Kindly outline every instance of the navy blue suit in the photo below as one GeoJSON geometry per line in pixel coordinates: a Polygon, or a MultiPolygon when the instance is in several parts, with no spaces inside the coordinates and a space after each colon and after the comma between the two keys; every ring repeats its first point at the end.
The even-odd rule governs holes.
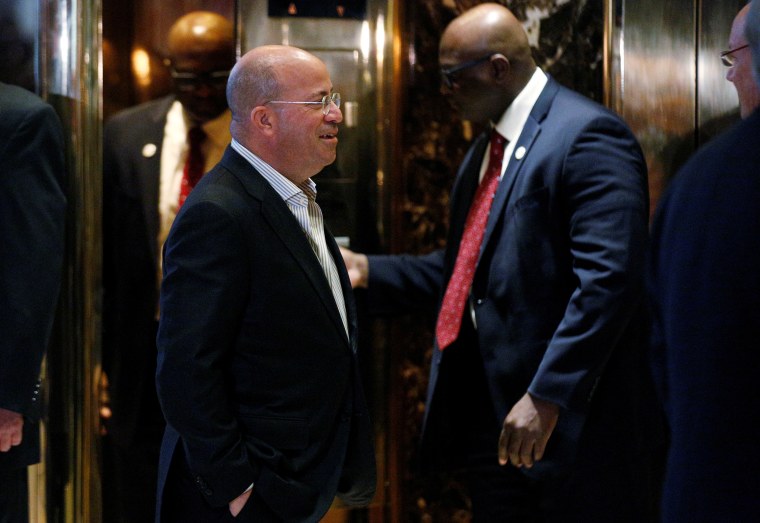
{"type": "Polygon", "coordinates": [[[760,395],[758,333],[760,322],[760,110],[702,148],[678,173],[661,202],[653,227],[650,272],[650,289],[653,313],[653,352],[657,381],[664,403],[671,436],[663,498],[663,520],[667,522],[756,522],[760,513],[760,395]]]}
{"type": "Polygon", "coordinates": [[[64,192],[65,167],[63,134],[59,119],[52,107],[22,88],[0,83],[0,407],[23,415],[24,425],[21,445],[13,447],[7,452],[0,452],[0,515],[9,510],[3,501],[16,488],[5,482],[9,471],[18,471],[25,485],[26,466],[40,460],[39,422],[40,414],[39,377],[41,364],[51,334],[62,274],[66,200],[64,192]]]}
{"type": "MultiPolygon", "coordinates": [[[[564,498],[546,511],[546,517],[567,521],[611,521],[623,514],[635,521],[646,521],[651,507],[647,493],[649,440],[654,395],[647,377],[645,360],[644,271],[648,217],[646,166],[638,144],[625,124],[615,114],[548,79],[519,137],[492,206],[471,291],[477,330],[472,329],[469,310],[464,311],[466,330],[454,344],[443,351],[434,348],[421,450],[434,465],[456,450],[440,443],[453,435],[472,439],[467,403],[459,398],[478,386],[482,391],[470,396],[472,410],[491,399],[490,418],[482,426],[496,435],[485,444],[495,459],[499,427],[511,408],[526,392],[560,406],[558,426],[549,440],[545,458],[523,474],[537,481],[572,481],[572,489],[558,487],[564,498]],[[573,497],[580,506],[589,495],[597,498],[581,507],[572,506],[573,497]]],[[[425,304],[436,307],[452,272],[469,206],[475,191],[488,136],[484,133],[474,141],[457,175],[451,197],[451,226],[445,250],[422,256],[370,256],[369,302],[375,312],[392,312],[425,304]]]]}
{"type": "Polygon", "coordinates": [[[253,493],[237,520],[307,522],[319,521],[336,494],[350,504],[368,504],[375,490],[375,466],[371,427],[359,379],[356,355],[356,315],[350,282],[333,237],[326,231],[326,240],[337,266],[345,298],[349,328],[348,337],[326,278],[305,234],[284,201],[259,173],[230,147],[219,164],[198,183],[177,216],[165,246],[158,347],[157,390],[167,424],[162,448],[159,481],[159,504],[163,503],[163,521],[172,521],[171,516],[194,498],[204,498],[202,507],[218,508],[220,514],[228,511],[227,504],[254,482],[253,493]],[[176,486],[181,482],[189,485],[191,489],[176,486]]]}

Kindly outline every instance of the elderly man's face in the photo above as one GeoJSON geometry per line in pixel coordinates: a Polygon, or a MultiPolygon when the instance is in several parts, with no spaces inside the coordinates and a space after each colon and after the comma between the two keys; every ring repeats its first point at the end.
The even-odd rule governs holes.
{"type": "Polygon", "coordinates": [[[733,63],[726,75],[726,79],[734,84],[739,100],[741,118],[746,118],[756,107],[760,106],[760,87],[754,78],[751,51],[747,46],[747,41],[744,36],[747,8],[745,7],[737,16],[734,21],[728,43],[728,49],[739,49],[730,54],[730,59],[733,63]]]}

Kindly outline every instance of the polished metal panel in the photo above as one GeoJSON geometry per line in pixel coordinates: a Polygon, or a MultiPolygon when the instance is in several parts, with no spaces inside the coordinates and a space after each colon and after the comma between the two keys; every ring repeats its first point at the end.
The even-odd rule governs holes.
{"type": "Polygon", "coordinates": [[[45,470],[47,517],[50,521],[81,522],[100,522],[100,497],[97,399],[95,386],[100,361],[101,173],[100,7],[100,0],[40,0],[39,90],[60,115],[64,128],[67,150],[67,241],[64,273],[58,317],[47,359],[49,413],[46,424],[45,470]]]}
{"type": "Polygon", "coordinates": [[[652,213],[667,182],[698,147],[738,119],[738,100],[733,86],[725,78],[726,69],[720,63],[719,54],[726,46],[733,18],[746,2],[742,0],[719,2],[704,0],[607,0],[606,5],[607,29],[605,55],[606,103],[625,118],[642,144],[649,168],[651,208],[652,213]]]}
{"type": "Polygon", "coordinates": [[[675,149],[685,148],[686,155],[693,151],[694,141],[696,94],[695,72],[696,54],[695,47],[696,33],[694,0],[628,0],[617,8],[622,16],[618,46],[620,70],[618,110],[634,131],[644,150],[649,168],[650,196],[653,210],[667,178],[676,171],[678,160],[674,161],[675,149]]]}

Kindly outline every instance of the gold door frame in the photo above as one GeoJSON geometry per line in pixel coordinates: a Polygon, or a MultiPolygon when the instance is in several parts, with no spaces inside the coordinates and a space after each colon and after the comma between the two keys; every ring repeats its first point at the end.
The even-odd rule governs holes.
{"type": "Polygon", "coordinates": [[[39,6],[38,79],[41,95],[55,108],[62,120],[66,144],[67,173],[66,192],[68,201],[65,264],[57,317],[45,364],[47,412],[42,425],[43,433],[42,463],[30,471],[31,521],[100,522],[100,453],[98,443],[98,417],[96,384],[100,366],[101,274],[101,45],[99,0],[39,0],[39,6]]]}

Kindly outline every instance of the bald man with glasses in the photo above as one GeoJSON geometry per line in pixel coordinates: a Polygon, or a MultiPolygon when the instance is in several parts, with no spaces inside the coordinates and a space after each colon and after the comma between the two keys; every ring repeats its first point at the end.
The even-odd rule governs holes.
{"type": "Polygon", "coordinates": [[[219,163],[200,181],[181,208],[166,242],[158,340],[157,392],[167,423],[161,454],[158,514],[161,522],[218,521],[315,523],[325,514],[336,496],[348,505],[368,504],[375,490],[375,465],[371,426],[359,378],[357,358],[357,319],[350,282],[334,239],[325,226],[317,200],[316,174],[335,160],[342,112],[325,63],[309,53],[289,46],[263,46],[247,52],[233,68],[226,92],[232,114],[232,142],[219,163]]]}
{"type": "Polygon", "coordinates": [[[727,68],[726,79],[734,85],[738,96],[740,113],[741,118],[747,118],[760,104],[760,87],[754,79],[751,53],[745,33],[747,22],[747,16],[751,4],[747,3],[739,12],[733,22],[728,43],[728,49],[719,55],[723,64],[727,68]]]}

